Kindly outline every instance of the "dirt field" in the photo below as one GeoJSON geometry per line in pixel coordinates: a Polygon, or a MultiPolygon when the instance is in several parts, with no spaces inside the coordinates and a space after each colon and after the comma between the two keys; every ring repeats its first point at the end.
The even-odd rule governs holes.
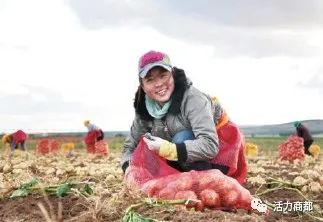
{"type": "MultiPolygon", "coordinates": [[[[101,157],[87,154],[83,151],[76,151],[70,158],[63,155],[53,155],[41,156],[32,151],[24,153],[17,151],[9,163],[6,156],[0,156],[0,187],[1,191],[0,208],[0,221],[8,222],[17,221],[79,221],[121,221],[128,207],[143,202],[144,197],[129,191],[122,182],[123,174],[119,167],[120,153],[115,151],[110,153],[109,157],[101,157]],[[46,195],[41,189],[35,190],[25,197],[10,198],[14,190],[23,184],[29,182],[33,177],[39,180],[38,187],[46,187],[67,182],[79,182],[90,184],[93,190],[93,195],[85,195],[77,188],[72,188],[66,196],[60,197],[53,195],[46,195]]],[[[228,212],[207,209],[203,212],[187,210],[181,206],[161,205],[157,206],[146,204],[133,208],[134,212],[138,213],[145,217],[151,218],[157,221],[258,221],[319,221],[319,216],[322,220],[323,196],[323,168],[322,155],[316,161],[309,157],[303,162],[290,163],[279,161],[277,156],[264,156],[257,158],[248,158],[249,166],[248,181],[245,186],[253,195],[258,197],[272,207],[267,215],[256,211],[250,212],[243,210],[235,210],[228,212]],[[313,203],[313,210],[305,214],[300,211],[280,212],[274,211],[276,201],[303,202],[307,201],[313,203]],[[298,176],[298,181],[294,179],[298,176]]]]}

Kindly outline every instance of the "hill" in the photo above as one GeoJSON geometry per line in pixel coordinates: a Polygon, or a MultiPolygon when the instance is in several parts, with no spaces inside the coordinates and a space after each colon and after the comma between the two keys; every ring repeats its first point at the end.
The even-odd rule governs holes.
{"type": "MultiPolygon", "coordinates": [[[[240,126],[241,129],[246,136],[287,136],[293,134],[295,134],[295,127],[293,126],[293,122],[289,122],[289,123],[270,125],[247,126],[240,126]]],[[[322,136],[323,134],[323,120],[305,120],[300,122],[309,128],[310,132],[315,136],[322,136]]]]}

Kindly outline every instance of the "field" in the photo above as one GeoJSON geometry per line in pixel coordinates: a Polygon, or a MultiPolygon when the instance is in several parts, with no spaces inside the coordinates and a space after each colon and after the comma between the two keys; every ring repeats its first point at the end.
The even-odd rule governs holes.
{"type": "MultiPolygon", "coordinates": [[[[203,212],[183,209],[183,206],[173,205],[169,203],[149,203],[142,194],[133,191],[126,188],[123,183],[123,173],[119,166],[122,142],[125,138],[107,138],[111,151],[108,157],[103,157],[86,154],[82,138],[56,138],[64,142],[72,142],[76,143],[76,149],[70,157],[62,154],[52,155],[40,155],[35,153],[35,148],[38,140],[28,140],[28,152],[22,152],[16,151],[10,160],[1,151],[0,162],[0,221],[9,222],[36,221],[121,221],[128,211],[128,220],[132,215],[133,221],[295,221],[323,221],[323,215],[322,211],[323,205],[323,157],[322,152],[318,159],[306,158],[304,162],[296,161],[291,163],[278,160],[277,146],[287,138],[247,138],[246,142],[257,144],[260,150],[259,155],[248,159],[248,181],[244,186],[255,196],[259,198],[269,206],[269,213],[265,214],[256,211],[248,212],[244,210],[234,210],[227,212],[207,209],[203,212]],[[310,203],[313,209],[303,212],[298,209],[290,210],[286,209],[278,210],[277,205],[278,201],[303,204],[310,203]],[[150,219],[135,220],[138,215],[150,219]]],[[[319,138],[314,142],[322,148],[323,144],[323,138],[319,138]]]]}

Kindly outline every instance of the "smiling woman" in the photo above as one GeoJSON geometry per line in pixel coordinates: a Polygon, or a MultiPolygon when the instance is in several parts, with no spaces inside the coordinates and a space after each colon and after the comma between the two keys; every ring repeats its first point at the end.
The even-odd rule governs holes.
{"type": "Polygon", "coordinates": [[[158,102],[161,107],[168,101],[169,101],[172,94],[174,90],[174,80],[170,71],[164,69],[164,68],[160,67],[156,67],[152,69],[146,77],[142,79],[142,88],[146,94],[148,98],[149,98],[158,102]]]}
{"type": "Polygon", "coordinates": [[[136,93],[134,105],[136,113],[131,129],[131,133],[125,142],[121,164],[124,172],[131,161],[132,155],[137,148],[142,137],[148,133],[152,135],[148,138],[143,138],[144,142],[151,151],[156,153],[161,157],[167,160],[168,165],[180,171],[200,170],[219,169],[224,173],[236,179],[241,183],[245,183],[246,171],[246,164],[243,151],[244,147],[243,139],[237,126],[230,121],[219,103],[215,103],[212,98],[193,87],[192,83],[186,76],[184,70],[173,67],[168,56],[164,53],[155,51],[149,51],[142,56],[139,60],[139,86],[136,93]]]}

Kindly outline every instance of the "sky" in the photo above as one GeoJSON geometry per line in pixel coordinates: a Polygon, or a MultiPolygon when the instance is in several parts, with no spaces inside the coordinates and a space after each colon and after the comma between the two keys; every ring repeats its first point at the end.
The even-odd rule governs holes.
{"type": "Polygon", "coordinates": [[[297,120],[316,119],[323,119],[323,0],[270,0],[266,1],[250,0],[240,1],[226,0],[200,1],[186,0],[166,0],[160,1],[144,0],[0,0],[0,132],[10,132],[21,128],[27,132],[68,132],[85,131],[83,120],[89,120],[106,131],[129,130],[134,116],[133,100],[138,84],[138,59],[144,53],[150,50],[162,51],[168,54],[174,66],[184,69],[194,86],[205,93],[217,96],[233,122],[242,125],[280,124],[297,120]]]}

